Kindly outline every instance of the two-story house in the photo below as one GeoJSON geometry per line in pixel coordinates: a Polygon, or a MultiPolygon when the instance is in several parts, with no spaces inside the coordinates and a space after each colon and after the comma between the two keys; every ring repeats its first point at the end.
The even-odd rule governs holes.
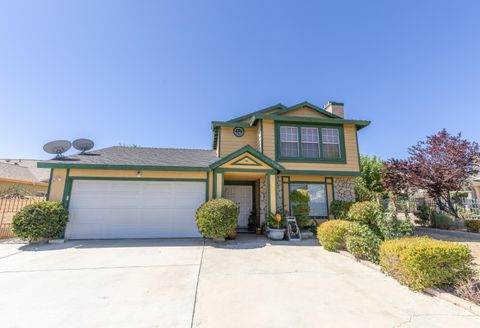
{"type": "Polygon", "coordinates": [[[289,107],[280,104],[226,121],[212,121],[213,150],[128,147],[111,147],[39,163],[39,167],[51,169],[48,199],[62,202],[69,211],[69,220],[64,237],[70,239],[99,238],[130,238],[195,237],[199,236],[194,217],[196,209],[208,199],[221,197],[233,200],[240,206],[239,228],[246,228],[253,209],[257,225],[261,224],[269,213],[279,210],[290,212],[289,194],[294,190],[300,188],[309,190],[311,198],[310,205],[312,218],[325,218],[329,216],[329,204],[333,199],[354,200],[354,178],[360,174],[359,153],[357,131],[369,125],[369,121],[344,119],[344,104],[329,102],[323,109],[306,102],[289,107]]]}

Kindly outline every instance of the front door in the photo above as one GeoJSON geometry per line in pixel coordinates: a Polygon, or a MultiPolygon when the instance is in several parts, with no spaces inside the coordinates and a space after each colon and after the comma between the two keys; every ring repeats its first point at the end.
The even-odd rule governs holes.
{"type": "Polygon", "coordinates": [[[225,185],[224,188],[225,198],[231,200],[239,206],[238,228],[248,228],[248,219],[253,208],[253,185],[225,185]]]}

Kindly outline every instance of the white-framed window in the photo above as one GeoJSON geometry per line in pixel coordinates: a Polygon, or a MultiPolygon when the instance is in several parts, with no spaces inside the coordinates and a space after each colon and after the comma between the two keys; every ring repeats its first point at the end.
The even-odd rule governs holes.
{"type": "Polygon", "coordinates": [[[299,157],[299,148],[298,131],[298,127],[284,126],[280,126],[280,155],[283,157],[299,157]]]}
{"type": "Polygon", "coordinates": [[[341,159],[340,141],[339,130],[334,128],[322,128],[322,157],[329,159],[341,159]]]}
{"type": "Polygon", "coordinates": [[[320,156],[319,139],[319,135],[318,128],[308,127],[302,127],[301,130],[302,155],[302,157],[309,158],[319,158],[320,156]]]}

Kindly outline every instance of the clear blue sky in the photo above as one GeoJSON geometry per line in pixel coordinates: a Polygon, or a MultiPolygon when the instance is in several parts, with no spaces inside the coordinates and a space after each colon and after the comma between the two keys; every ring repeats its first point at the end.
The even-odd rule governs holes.
{"type": "Polygon", "coordinates": [[[0,158],[49,158],[42,150],[43,143],[55,139],[93,138],[99,148],[121,143],[162,147],[211,148],[210,121],[224,120],[277,103],[292,105],[306,100],[319,105],[331,100],[344,102],[347,118],[371,120],[373,125],[359,132],[361,153],[380,155],[384,158],[405,156],[407,147],[445,127],[452,133],[460,132],[470,140],[480,141],[480,1],[245,1],[22,1],[0,0],[0,158]]]}

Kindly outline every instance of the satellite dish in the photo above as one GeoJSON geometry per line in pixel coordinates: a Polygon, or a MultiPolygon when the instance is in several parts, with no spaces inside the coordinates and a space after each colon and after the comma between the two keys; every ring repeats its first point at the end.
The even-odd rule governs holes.
{"type": "Polygon", "coordinates": [[[73,141],[73,147],[78,150],[80,150],[82,154],[83,154],[94,147],[94,143],[92,140],[88,139],[77,139],[73,141]]]}
{"type": "Polygon", "coordinates": [[[55,159],[59,159],[64,157],[62,154],[67,151],[71,148],[71,142],[66,140],[56,140],[45,144],[43,148],[45,152],[52,154],[56,154],[56,155],[55,159]]]}

